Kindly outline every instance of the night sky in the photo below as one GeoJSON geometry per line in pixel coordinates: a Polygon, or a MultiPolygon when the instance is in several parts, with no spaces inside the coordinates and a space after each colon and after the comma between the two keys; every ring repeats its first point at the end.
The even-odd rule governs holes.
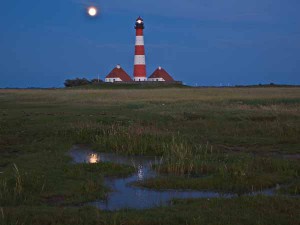
{"type": "Polygon", "coordinates": [[[145,24],[145,40],[147,71],[148,76],[159,66],[163,67],[176,79],[192,85],[232,85],[269,83],[300,84],[300,0],[149,0],[96,0],[92,1],[76,0],[0,0],[0,87],[62,87],[65,79],[78,77],[95,78],[99,76],[103,79],[118,63],[132,76],[133,70],[135,34],[134,26],[137,16],[143,17],[145,24]],[[86,8],[91,5],[97,6],[101,10],[99,17],[93,18],[86,15],[86,8]]]}

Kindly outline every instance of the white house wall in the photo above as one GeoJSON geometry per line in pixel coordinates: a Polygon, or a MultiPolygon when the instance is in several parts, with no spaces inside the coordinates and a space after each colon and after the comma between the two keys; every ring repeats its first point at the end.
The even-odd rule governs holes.
{"type": "Polygon", "coordinates": [[[145,77],[134,77],[134,81],[138,81],[136,82],[141,81],[147,81],[147,78],[145,77]]]}
{"type": "Polygon", "coordinates": [[[109,83],[109,82],[113,83],[114,82],[119,82],[123,81],[119,78],[107,78],[106,77],[105,82],[109,83]]]}
{"type": "Polygon", "coordinates": [[[162,78],[148,78],[148,81],[153,81],[154,83],[154,81],[158,82],[162,82],[166,81],[162,78]]]}

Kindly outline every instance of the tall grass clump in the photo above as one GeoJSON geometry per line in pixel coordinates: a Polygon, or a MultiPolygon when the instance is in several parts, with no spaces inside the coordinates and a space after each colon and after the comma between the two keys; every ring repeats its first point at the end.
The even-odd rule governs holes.
{"type": "Polygon", "coordinates": [[[165,153],[163,156],[162,164],[154,167],[159,173],[173,175],[172,177],[165,176],[159,177],[157,180],[153,179],[145,183],[144,187],[152,187],[166,189],[174,188],[216,190],[228,192],[240,193],[260,191],[267,188],[281,187],[281,184],[285,184],[299,178],[299,165],[286,160],[263,157],[257,157],[246,154],[228,154],[214,151],[210,145],[189,147],[191,145],[174,143],[170,145],[165,145],[165,153]]]}
{"type": "Polygon", "coordinates": [[[101,135],[96,135],[94,141],[96,145],[100,146],[105,149],[121,154],[142,155],[161,155],[163,151],[162,145],[170,140],[168,136],[151,133],[147,132],[143,127],[131,127],[127,128],[118,126],[111,126],[111,127],[103,131],[101,135]]]}
{"type": "Polygon", "coordinates": [[[299,176],[299,166],[285,160],[268,158],[264,157],[257,157],[246,155],[248,156],[238,156],[232,163],[220,165],[218,171],[215,175],[219,180],[218,185],[216,181],[216,186],[219,186],[219,190],[220,188],[225,187],[230,190],[239,193],[247,192],[260,191],[267,188],[273,188],[276,186],[280,187],[280,184],[288,183],[291,182],[299,176]]]}
{"type": "Polygon", "coordinates": [[[22,201],[24,196],[23,177],[22,177],[18,168],[16,164],[13,164],[13,171],[14,175],[13,178],[9,180],[9,179],[4,178],[0,180],[0,200],[1,206],[3,203],[3,205],[7,203],[14,203],[22,201]]]}
{"type": "Polygon", "coordinates": [[[0,205],[17,205],[35,202],[37,198],[36,194],[40,194],[44,191],[45,185],[45,177],[36,174],[30,173],[23,171],[22,172],[16,164],[13,164],[11,168],[6,171],[3,175],[4,175],[0,180],[0,205]]]}
{"type": "Polygon", "coordinates": [[[16,164],[13,164],[15,175],[15,181],[16,181],[15,185],[14,192],[17,196],[21,196],[21,195],[23,191],[23,183],[21,175],[18,168],[16,164]]]}
{"type": "Polygon", "coordinates": [[[119,154],[136,155],[162,155],[164,150],[163,145],[172,141],[172,136],[167,134],[157,133],[157,132],[147,128],[140,125],[123,126],[116,124],[110,126],[106,126],[91,124],[81,124],[80,126],[76,126],[69,131],[67,135],[71,136],[75,142],[82,144],[91,144],[102,151],[115,152],[119,154]]]}
{"type": "Polygon", "coordinates": [[[177,143],[174,137],[172,142],[163,145],[163,155],[162,160],[163,164],[156,166],[157,170],[162,173],[179,175],[196,176],[201,174],[205,174],[214,170],[212,165],[218,158],[219,154],[213,151],[213,147],[209,144],[203,145],[193,145],[183,142],[177,143]],[[212,156],[216,156],[213,158],[212,156]]]}

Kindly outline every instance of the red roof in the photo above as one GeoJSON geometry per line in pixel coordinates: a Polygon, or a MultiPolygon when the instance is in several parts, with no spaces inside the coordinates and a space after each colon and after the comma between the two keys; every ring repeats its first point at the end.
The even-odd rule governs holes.
{"type": "Polygon", "coordinates": [[[174,81],[174,80],[163,68],[159,67],[160,68],[157,68],[149,78],[162,78],[166,81],[174,81]]]}
{"type": "Polygon", "coordinates": [[[107,78],[119,78],[123,81],[132,81],[131,77],[119,66],[118,66],[112,70],[106,77],[107,78]]]}

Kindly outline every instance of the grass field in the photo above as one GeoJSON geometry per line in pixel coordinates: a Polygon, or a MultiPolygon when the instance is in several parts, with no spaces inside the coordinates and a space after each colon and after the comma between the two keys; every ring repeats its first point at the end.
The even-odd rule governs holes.
{"type": "Polygon", "coordinates": [[[299,195],[300,183],[299,175],[300,133],[300,88],[176,88],[97,90],[66,89],[46,90],[0,90],[0,225],[17,224],[31,225],[46,224],[57,225],[64,224],[299,224],[300,205],[299,197],[289,197],[285,194],[299,195]],[[163,157],[164,163],[155,167],[159,173],[167,175],[134,185],[158,189],[181,188],[200,190],[214,190],[222,192],[245,193],[279,186],[278,196],[269,197],[257,196],[240,197],[233,199],[207,199],[174,201],[174,206],[141,211],[127,210],[119,212],[103,212],[91,207],[78,207],[82,203],[105,197],[109,191],[104,185],[101,176],[126,176],[132,172],[132,168],[108,163],[96,165],[74,165],[66,154],[73,144],[87,144],[99,151],[116,152],[120,154],[153,155],[163,157]]]}

